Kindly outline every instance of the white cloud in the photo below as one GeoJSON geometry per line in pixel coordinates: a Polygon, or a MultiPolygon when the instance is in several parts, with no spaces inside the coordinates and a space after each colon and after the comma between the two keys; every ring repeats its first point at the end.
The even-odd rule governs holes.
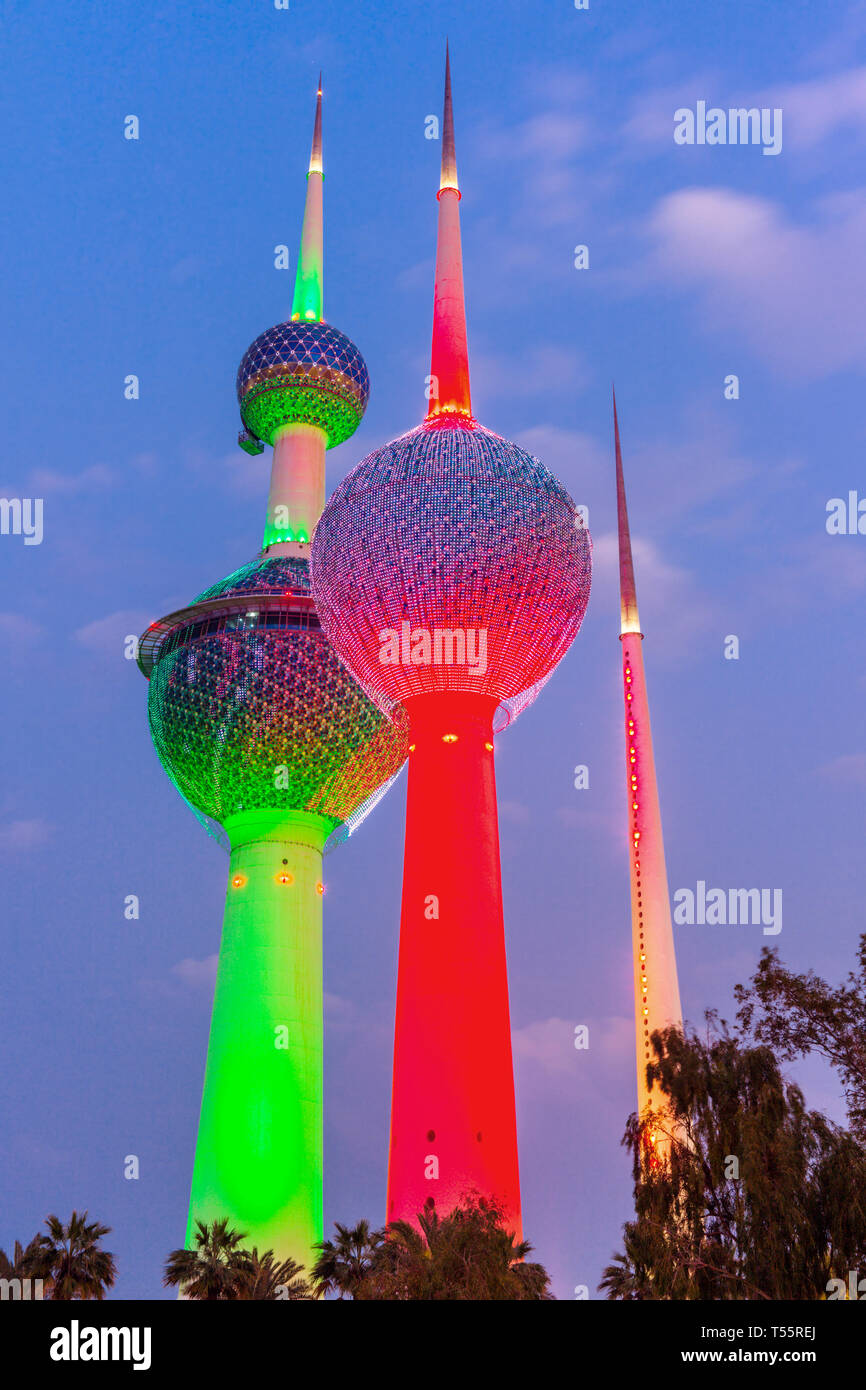
{"type": "Polygon", "coordinates": [[[55,469],[35,468],[30,474],[31,484],[38,494],[47,493],[61,493],[70,495],[111,487],[116,481],[114,472],[105,465],[93,464],[77,474],[65,474],[55,469]]]}
{"type": "MultiPolygon", "coordinates": [[[[656,543],[633,532],[631,537],[638,601],[642,622],[652,634],[653,651],[669,657],[682,658],[688,653],[696,632],[718,617],[717,604],[705,595],[691,572],[666,560],[656,543]]],[[[593,600],[597,606],[618,613],[619,597],[619,565],[618,538],[615,532],[594,536],[593,557],[593,600]]]]}
{"type": "Polygon", "coordinates": [[[810,222],[794,222],[777,202],[723,188],[690,187],[662,198],[650,216],[648,229],[653,245],[651,269],[677,287],[695,285],[701,294],[699,313],[704,331],[717,335],[721,326],[737,341],[741,336],[770,363],[798,380],[815,379],[848,367],[866,368],[866,318],[861,311],[866,292],[866,260],[861,252],[866,234],[866,188],[822,200],[810,222]]]}
{"type": "MultiPolygon", "coordinates": [[[[739,84],[734,85],[720,72],[707,69],[695,72],[663,87],[655,87],[638,93],[622,132],[624,145],[633,156],[644,158],[648,144],[671,150],[686,164],[694,152],[674,147],[674,112],[683,107],[693,109],[700,99],[710,108],[780,108],[783,113],[783,150],[813,149],[844,131],[862,139],[866,134],[866,67],[860,66],[770,88],[755,87],[745,92],[739,84]]],[[[695,149],[694,153],[705,158],[705,151],[695,149]]]]}
{"type": "Polygon", "coordinates": [[[528,398],[560,393],[564,390],[575,394],[585,387],[590,377],[582,355],[571,348],[540,342],[532,344],[517,358],[512,359],[479,351],[473,352],[471,360],[473,400],[508,398],[528,398]]]}
{"type": "Polygon", "coordinates": [[[866,136],[866,65],[801,82],[787,85],[773,90],[755,104],[783,108],[784,139],[796,147],[811,148],[818,145],[842,129],[852,130],[862,138],[866,136]]]}
{"type": "Polygon", "coordinates": [[[218,959],[218,955],[214,954],[201,959],[189,958],[184,958],[171,967],[171,974],[193,988],[213,988],[216,978],[218,959]]]}
{"type": "Polygon", "coordinates": [[[576,1075],[575,1061],[574,1034],[575,1022],[553,1017],[544,1020],[536,1021],[512,1032],[512,1044],[515,1060],[535,1063],[549,1073],[576,1075]]]}
{"type": "Polygon", "coordinates": [[[587,1052],[604,1067],[627,1065],[634,1055],[634,1022],[632,1017],[610,1016],[596,1019],[568,1020],[557,1017],[536,1021],[512,1032],[512,1044],[515,1060],[519,1063],[532,1063],[551,1075],[569,1075],[581,1081],[580,1062],[587,1052]],[[584,1051],[575,1048],[575,1027],[584,1023],[588,1029],[588,1048],[584,1051]]]}
{"type": "Polygon", "coordinates": [[[42,819],[36,818],[28,820],[16,820],[0,826],[0,851],[17,852],[25,852],[39,847],[50,838],[53,828],[50,823],[42,819]]]}
{"type": "Polygon", "coordinates": [[[820,774],[834,780],[862,784],[866,784],[866,753],[853,753],[840,756],[817,770],[820,774]]]}
{"type": "Polygon", "coordinates": [[[89,650],[104,656],[116,658],[120,661],[124,659],[124,641],[127,636],[140,636],[153,620],[153,616],[138,610],[122,610],[94,621],[75,631],[73,635],[76,641],[89,650]]]}
{"type": "Polygon", "coordinates": [[[0,636],[4,649],[8,653],[10,646],[18,646],[23,647],[30,646],[43,636],[44,630],[41,626],[22,615],[9,612],[0,613],[0,636]]]}

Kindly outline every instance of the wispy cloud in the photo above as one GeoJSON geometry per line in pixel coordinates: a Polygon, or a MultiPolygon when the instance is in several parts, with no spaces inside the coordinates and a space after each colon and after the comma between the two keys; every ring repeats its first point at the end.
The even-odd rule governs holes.
{"type": "Polygon", "coordinates": [[[194,989],[204,988],[212,989],[216,979],[218,954],[213,954],[201,959],[191,958],[184,958],[171,967],[171,975],[194,989]]]}
{"type": "MultiPolygon", "coordinates": [[[[744,89],[738,76],[734,81],[720,71],[707,68],[686,75],[663,86],[650,86],[636,94],[622,132],[621,146],[627,158],[645,158],[649,147],[655,146],[660,152],[673,151],[674,112],[681,107],[693,109],[698,100],[725,110],[733,108],[780,108],[783,113],[784,150],[812,150],[843,132],[861,140],[866,136],[866,67],[858,66],[803,80],[770,87],[760,86],[744,89]]],[[[684,168],[694,167],[691,161],[705,158],[707,150],[697,147],[677,149],[684,168]]]]}
{"type": "Polygon", "coordinates": [[[789,84],[773,89],[755,104],[780,107],[784,113],[786,143],[790,142],[793,147],[814,148],[844,129],[862,139],[866,138],[866,66],[860,66],[802,82],[789,84]]]}
{"type": "Polygon", "coordinates": [[[1,612],[0,617],[0,640],[7,655],[10,649],[18,649],[32,647],[44,634],[44,630],[40,625],[23,615],[10,612],[1,612]]]}
{"type": "Polygon", "coordinates": [[[861,311],[866,292],[866,264],[862,252],[866,231],[866,188],[821,200],[810,221],[792,219],[777,202],[724,188],[691,187],[665,197],[654,208],[648,222],[653,271],[676,290],[695,286],[701,294],[696,310],[705,333],[730,332],[735,340],[743,336],[771,365],[796,380],[817,379],[842,368],[866,368],[866,318],[861,311]]]}
{"type": "Polygon", "coordinates": [[[579,1066],[581,1057],[588,1053],[603,1069],[614,1065],[625,1066],[632,1062],[634,1049],[634,1022],[630,1017],[612,1016],[598,1019],[567,1020],[560,1017],[553,1017],[533,1022],[512,1032],[512,1043],[515,1061],[522,1064],[531,1063],[553,1077],[573,1076],[576,1081],[584,1078],[579,1066]],[[575,1048],[575,1028],[584,1023],[588,1030],[588,1047],[585,1052],[575,1048]]]}
{"type": "Polygon", "coordinates": [[[24,820],[16,820],[0,825],[0,852],[26,852],[40,847],[49,840],[53,831],[53,826],[45,819],[36,818],[24,820]]]}
{"type": "MultiPolygon", "coordinates": [[[[656,542],[632,533],[632,546],[641,618],[652,629],[654,650],[670,661],[684,660],[693,649],[695,633],[715,622],[722,623],[722,603],[705,592],[692,572],[667,560],[656,542]]],[[[619,577],[618,538],[615,532],[594,536],[593,557],[593,585],[595,602],[609,611],[617,611],[619,577]]]]}
{"type": "Polygon", "coordinates": [[[30,475],[30,482],[38,495],[51,493],[73,495],[100,490],[113,486],[117,480],[115,473],[105,465],[95,463],[76,474],[67,474],[55,469],[45,468],[34,468],[30,475]]]}
{"type": "Polygon", "coordinates": [[[847,782],[858,784],[866,784],[866,753],[854,753],[842,755],[818,769],[819,774],[835,781],[847,782]]]}
{"type": "Polygon", "coordinates": [[[573,348],[551,343],[536,342],[527,346],[519,357],[511,358],[504,355],[474,351],[472,357],[473,400],[494,400],[500,397],[515,398],[535,398],[558,395],[564,391],[577,393],[586,386],[590,375],[584,357],[573,348]]]}
{"type": "Polygon", "coordinates": [[[140,610],[119,610],[119,611],[96,620],[76,630],[73,635],[75,640],[85,648],[102,656],[121,660],[124,656],[124,641],[129,636],[140,636],[153,620],[155,615],[149,615],[140,610]]]}

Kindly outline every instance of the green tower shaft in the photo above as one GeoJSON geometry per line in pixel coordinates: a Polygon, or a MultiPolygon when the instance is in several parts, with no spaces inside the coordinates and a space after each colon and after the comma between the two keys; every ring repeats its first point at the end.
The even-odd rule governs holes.
{"type": "Polygon", "coordinates": [[[227,1217],[234,1228],[246,1233],[245,1246],[272,1250],[279,1259],[293,1258],[309,1267],[314,1244],[323,1238],[322,1193],[322,850],[332,822],[307,812],[251,811],[228,818],[225,827],[231,843],[230,869],[193,1174],[187,1240],[191,1249],[196,1223],[227,1217]]]}

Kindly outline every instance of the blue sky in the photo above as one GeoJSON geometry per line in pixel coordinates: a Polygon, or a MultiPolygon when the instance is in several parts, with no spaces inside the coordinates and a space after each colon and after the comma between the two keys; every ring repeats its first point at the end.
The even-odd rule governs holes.
{"type": "MultiPolygon", "coordinates": [[[[359,344],[371,371],[371,404],[356,437],[328,456],[330,488],[368,451],[421,420],[430,331],[439,143],[424,139],[425,116],[440,112],[445,32],[451,41],[474,407],[483,423],[536,452],[588,508],[595,549],[594,588],[582,633],[537,704],[498,740],[497,761],[525,1225],[562,1298],[597,1282],[631,1208],[629,1162],[618,1143],[635,1095],[609,382],[616,379],[671,885],[782,888],[784,959],[839,979],[851,965],[862,922],[866,537],[826,534],[826,500],[866,487],[864,468],[866,4],[620,2],[576,12],[571,1],[360,5],[293,0],[287,13],[267,3],[34,6],[5,6],[4,146],[6,314],[1,496],[44,498],[43,544],[0,535],[3,765],[0,806],[4,979],[0,1245],[28,1239],[47,1214],[85,1207],[112,1226],[121,1297],[159,1298],[162,1259],[183,1237],[227,861],[164,777],[146,730],[146,687],[122,640],[254,556],[261,542],[268,464],[236,449],[235,369],[252,338],[287,314],[293,275],[273,269],[273,247],[299,237],[316,77],[325,71],[326,316],[359,344]],[[696,104],[783,108],[783,151],[675,145],[673,111],[696,104]],[[126,1154],[140,1156],[140,1181],[123,1180],[126,1154]],[[727,634],[740,636],[740,661],[722,659],[727,634]],[[589,1051],[572,1047],[576,1024],[590,1025],[589,1051]],[[123,399],[126,374],[140,376],[140,400],[123,399]],[[141,896],[140,920],[123,919],[128,893],[141,896]],[[140,140],[123,140],[126,115],[140,117],[140,140]],[[577,763],[590,766],[589,790],[572,787],[577,763]],[[573,269],[575,245],[589,246],[589,270],[573,269]],[[726,374],[739,375],[740,399],[724,399],[726,374]]],[[[326,862],[326,1220],[383,1217],[405,782],[400,782],[353,839],[326,862]]],[[[759,927],[677,928],[683,1007],[694,1022],[711,1006],[731,1015],[732,984],[749,976],[765,940],[759,927]]],[[[835,1081],[813,1066],[799,1069],[810,1101],[841,1115],[835,1081]]]]}

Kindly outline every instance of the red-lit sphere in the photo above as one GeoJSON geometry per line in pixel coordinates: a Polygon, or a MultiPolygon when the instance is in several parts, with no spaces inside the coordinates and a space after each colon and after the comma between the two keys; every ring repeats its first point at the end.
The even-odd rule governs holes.
{"type": "Polygon", "coordinates": [[[362,685],[385,706],[422,694],[454,690],[493,696],[511,716],[529,701],[574,640],[586,609],[591,580],[591,542],[573,500],[545,466],[527,452],[480,426],[467,427],[427,423],[368,455],[335,490],[313,535],[310,576],[320,621],[337,652],[362,685]]]}

